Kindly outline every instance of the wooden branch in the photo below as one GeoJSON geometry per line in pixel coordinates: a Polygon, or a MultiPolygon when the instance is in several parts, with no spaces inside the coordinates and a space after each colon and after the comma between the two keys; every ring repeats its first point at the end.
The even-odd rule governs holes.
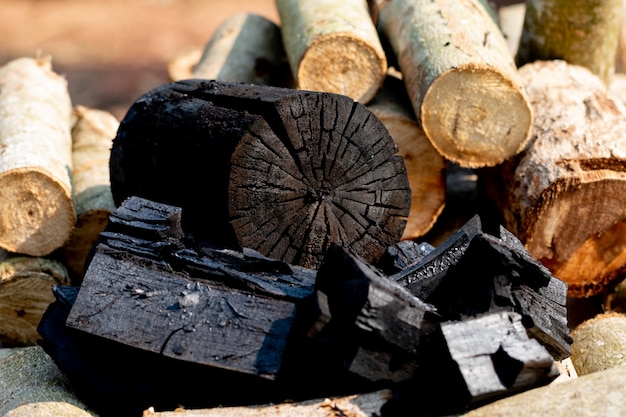
{"type": "Polygon", "coordinates": [[[397,242],[403,234],[410,205],[410,189],[404,162],[383,124],[364,106],[344,96],[253,85],[196,80],[189,80],[165,85],[146,94],[134,104],[121,124],[111,152],[111,186],[114,199],[118,205],[127,197],[135,195],[184,208],[184,227],[198,239],[233,248],[248,247],[269,257],[309,268],[318,266],[326,249],[334,242],[350,247],[369,263],[380,256],[390,244],[397,242]],[[210,204],[198,204],[198,191],[211,197],[210,204]]]}
{"type": "Polygon", "coordinates": [[[431,229],[441,213],[446,203],[445,173],[446,161],[434,148],[418,124],[402,80],[394,75],[388,74],[382,87],[374,98],[367,106],[386,127],[398,148],[406,167],[412,197],[411,202],[411,207],[402,239],[414,239],[422,236],[431,229]]]}
{"type": "Polygon", "coordinates": [[[250,84],[269,85],[288,87],[294,86],[289,64],[284,51],[280,28],[276,23],[260,15],[245,12],[233,15],[222,22],[215,31],[209,41],[201,52],[185,52],[168,63],[168,71],[172,81],[194,78],[211,79],[229,82],[241,82],[250,84]]]}
{"type": "Polygon", "coordinates": [[[51,285],[69,285],[70,279],[67,269],[61,262],[51,258],[37,257],[32,257],[6,252],[0,248],[0,346],[26,346],[35,345],[40,337],[36,329],[44,311],[54,299],[51,289],[51,285]]]}
{"type": "Polygon", "coordinates": [[[479,0],[458,2],[440,1],[377,0],[378,23],[389,40],[398,59],[408,93],[421,126],[433,145],[445,158],[465,167],[473,168],[496,165],[520,152],[528,141],[532,122],[532,111],[524,92],[506,41],[493,18],[491,8],[479,0]]]}
{"type": "Polygon", "coordinates": [[[110,150],[120,122],[111,114],[105,111],[88,108],[84,106],[76,106],[74,110],[75,122],[72,130],[73,146],[72,154],[73,160],[73,177],[74,199],[77,216],[77,221],[68,241],[63,245],[63,253],[65,262],[70,271],[75,275],[78,284],[82,279],[85,269],[84,264],[88,253],[95,244],[98,238],[98,234],[104,230],[110,214],[115,208],[110,188],[109,163],[110,150]]]}
{"type": "Polygon", "coordinates": [[[193,410],[177,409],[173,411],[156,411],[152,408],[145,411],[141,416],[146,417],[336,417],[340,416],[363,417],[372,417],[381,416],[380,411],[385,402],[392,396],[391,390],[381,390],[376,392],[345,396],[286,403],[259,405],[247,407],[220,407],[208,409],[197,409],[193,410]]]}
{"type": "Polygon", "coordinates": [[[526,10],[522,33],[516,59],[519,66],[539,60],[561,59],[575,65],[585,66],[608,85],[614,72],[618,41],[622,18],[622,0],[531,0],[526,2],[526,10]]]}
{"type": "Polygon", "coordinates": [[[368,103],[375,95],[382,85],[387,69],[386,57],[376,30],[371,18],[366,0],[320,0],[312,3],[305,0],[277,0],[276,5],[280,17],[283,42],[298,88],[305,90],[324,91],[345,95],[361,103],[368,103]]]}
{"type": "Polygon", "coordinates": [[[585,297],[600,293],[620,275],[626,266],[626,240],[624,230],[626,195],[626,147],[623,140],[623,133],[626,128],[626,113],[622,104],[607,94],[606,88],[600,79],[584,67],[569,64],[564,61],[537,61],[521,68],[520,72],[537,114],[533,129],[533,135],[528,147],[519,157],[484,175],[487,192],[502,212],[508,228],[525,244],[529,253],[549,268],[552,273],[568,283],[568,294],[573,297],[585,297]]]}
{"type": "Polygon", "coordinates": [[[71,103],[65,79],[52,71],[50,59],[23,57],[11,61],[0,67],[0,147],[0,246],[8,251],[34,256],[45,256],[62,246],[68,238],[76,220],[72,198],[71,173],[71,103]]]}
{"type": "Polygon", "coordinates": [[[67,417],[88,417],[97,415],[76,396],[68,379],[59,369],[48,354],[40,346],[30,346],[19,350],[1,362],[0,371],[0,415],[15,417],[40,417],[57,415],[67,417]]]}

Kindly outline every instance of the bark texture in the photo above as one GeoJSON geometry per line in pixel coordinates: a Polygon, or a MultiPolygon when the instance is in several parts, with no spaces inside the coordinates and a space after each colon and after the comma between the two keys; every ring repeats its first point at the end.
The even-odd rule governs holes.
{"type": "Polygon", "coordinates": [[[305,90],[324,91],[345,95],[364,104],[370,101],[382,85],[387,69],[387,61],[377,31],[370,15],[366,0],[321,0],[313,2],[305,0],[278,0],[276,4],[280,17],[283,42],[298,88],[305,90]]]}
{"type": "Polygon", "coordinates": [[[401,79],[394,75],[389,74],[379,92],[367,106],[386,127],[399,150],[399,154],[404,160],[411,190],[411,207],[402,239],[414,239],[424,235],[431,229],[439,217],[446,203],[446,161],[432,145],[418,124],[409,99],[401,79]]]}
{"type": "Polygon", "coordinates": [[[575,297],[586,297],[600,293],[618,277],[626,266],[626,136],[626,114],[621,103],[609,96],[602,81],[585,67],[554,61],[536,61],[521,68],[520,72],[536,112],[532,138],[526,150],[515,160],[502,165],[488,183],[494,188],[490,193],[494,201],[498,202],[508,228],[522,240],[530,253],[550,269],[553,274],[568,283],[568,295],[575,297]]]}
{"type": "Polygon", "coordinates": [[[578,325],[572,332],[572,362],[578,374],[583,375],[619,366],[626,365],[626,329],[626,315],[612,312],[598,315],[578,325]]]}
{"type": "Polygon", "coordinates": [[[35,256],[44,256],[63,246],[76,222],[76,216],[72,198],[71,171],[72,167],[71,120],[71,103],[65,79],[52,71],[50,59],[23,57],[9,62],[0,69],[0,166],[0,247],[9,251],[35,256]]]}
{"type": "Polygon", "coordinates": [[[63,250],[65,261],[69,269],[80,279],[84,273],[84,264],[88,253],[97,241],[98,235],[105,227],[110,214],[115,208],[110,188],[109,167],[110,150],[120,122],[109,112],[77,105],[74,110],[75,122],[72,130],[73,148],[72,155],[73,159],[74,199],[77,216],[77,221],[68,241],[64,245],[63,250]]]}
{"type": "Polygon", "coordinates": [[[36,328],[46,308],[55,299],[51,290],[52,285],[69,285],[70,281],[66,268],[60,261],[41,257],[31,257],[10,253],[0,249],[0,345],[7,346],[28,346],[36,344],[39,336],[36,328]]]}
{"type": "Polygon", "coordinates": [[[518,76],[513,57],[489,7],[479,0],[418,0],[377,0],[378,26],[388,39],[397,58],[408,93],[421,126],[435,148],[447,159],[466,167],[476,168],[496,165],[520,152],[528,141],[532,122],[532,111],[518,76]]]}
{"type": "Polygon", "coordinates": [[[272,21],[260,15],[245,12],[236,14],[224,20],[216,30],[202,51],[187,51],[168,63],[168,71],[173,81],[194,78],[211,79],[230,82],[240,82],[254,84],[293,87],[293,82],[288,61],[284,51],[280,27],[272,21]]]}
{"type": "Polygon", "coordinates": [[[586,67],[600,78],[608,85],[615,70],[616,55],[621,28],[623,0],[527,0],[526,10],[522,33],[516,59],[519,66],[538,60],[547,60],[558,59],[586,67]]]}

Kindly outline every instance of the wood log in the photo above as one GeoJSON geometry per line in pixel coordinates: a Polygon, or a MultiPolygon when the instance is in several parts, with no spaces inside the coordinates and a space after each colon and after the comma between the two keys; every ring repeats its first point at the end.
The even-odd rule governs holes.
{"type": "Polygon", "coordinates": [[[210,79],[229,82],[241,82],[250,84],[269,85],[285,87],[294,87],[294,82],[283,45],[280,27],[275,22],[257,14],[244,12],[235,14],[229,17],[218,26],[203,50],[199,51],[186,51],[180,54],[168,63],[168,73],[172,81],[195,78],[210,79]]]}
{"type": "Polygon", "coordinates": [[[0,415],[5,416],[23,417],[51,416],[58,415],[73,417],[97,416],[94,411],[90,409],[76,396],[68,379],[59,369],[48,354],[40,346],[30,346],[19,350],[1,362],[0,371],[0,415]],[[42,412],[37,415],[37,410],[48,410],[47,414],[42,412]],[[62,412],[62,414],[56,414],[50,411],[62,412]]]}
{"type": "Polygon", "coordinates": [[[111,147],[120,122],[109,112],[77,105],[74,109],[75,122],[72,129],[72,146],[74,202],[77,216],[76,224],[68,240],[63,247],[63,254],[65,263],[74,276],[77,285],[81,282],[84,273],[84,264],[88,253],[95,244],[98,238],[98,234],[104,230],[110,214],[116,207],[110,190],[109,161],[111,147]]]}
{"type": "Polygon", "coordinates": [[[610,415],[623,415],[626,411],[626,393],[623,388],[626,383],[626,366],[622,366],[584,376],[565,383],[552,384],[534,389],[506,398],[499,400],[463,414],[462,417],[485,417],[502,416],[521,417],[536,416],[567,417],[604,417],[610,415]]]}
{"type": "Polygon", "coordinates": [[[626,127],[624,106],[608,94],[602,81],[586,68],[557,60],[551,61],[536,61],[519,69],[537,115],[533,129],[533,136],[526,150],[516,159],[506,163],[494,170],[483,172],[484,184],[492,189],[486,191],[502,212],[507,226],[524,244],[530,254],[548,267],[553,274],[568,283],[568,294],[572,297],[588,297],[600,293],[619,277],[626,266],[625,211],[626,181],[626,144],[623,133],[626,127]]]}
{"type": "Polygon", "coordinates": [[[24,57],[12,60],[0,68],[0,175],[0,246],[8,251],[34,256],[46,256],[62,246],[68,238],[76,220],[72,198],[71,173],[71,105],[66,80],[52,70],[50,58],[32,58],[24,57]]]}
{"type": "Polygon", "coordinates": [[[40,337],[36,328],[47,306],[55,300],[51,290],[52,285],[68,285],[71,281],[65,265],[56,259],[44,257],[32,257],[8,252],[0,249],[0,346],[28,346],[35,345],[40,337]]]}
{"type": "Polygon", "coordinates": [[[626,357],[624,353],[626,349],[626,315],[614,312],[610,312],[597,315],[576,326],[571,334],[573,340],[571,360],[579,376],[584,375],[623,365],[626,365],[626,357]]]}
{"type": "Polygon", "coordinates": [[[373,417],[380,416],[380,411],[385,402],[392,396],[391,390],[381,390],[376,392],[358,394],[340,397],[334,397],[276,404],[257,405],[248,407],[219,407],[208,409],[198,409],[188,410],[180,408],[170,411],[155,411],[153,407],[143,412],[142,417],[336,417],[340,416],[363,417],[373,417]]]}
{"type": "Polygon", "coordinates": [[[398,148],[406,166],[409,183],[411,190],[411,207],[402,239],[414,239],[422,236],[428,232],[437,220],[446,203],[445,173],[446,161],[432,145],[417,122],[415,115],[402,80],[395,75],[389,73],[386,78],[382,87],[374,98],[367,106],[386,127],[398,148]]]}
{"type": "Polygon", "coordinates": [[[436,149],[447,159],[465,167],[473,168],[496,165],[519,153],[528,141],[532,124],[532,110],[522,87],[512,55],[489,6],[479,0],[459,1],[440,0],[436,1],[376,0],[378,25],[389,40],[397,59],[415,112],[422,128],[436,149]]]}
{"type": "Polygon", "coordinates": [[[382,85],[387,69],[387,60],[375,26],[372,20],[366,0],[320,0],[312,3],[305,0],[277,0],[276,5],[279,14],[283,43],[298,88],[305,90],[325,91],[348,96],[354,100],[366,104],[373,98],[382,85]]]}
{"type": "Polygon", "coordinates": [[[309,268],[315,268],[332,242],[347,246],[370,263],[383,254],[387,246],[398,241],[403,234],[410,205],[410,189],[404,162],[384,125],[363,105],[345,96],[272,87],[198,80],[189,80],[164,85],[146,94],[133,105],[122,122],[111,151],[111,189],[117,206],[129,196],[139,196],[183,208],[183,227],[198,239],[233,248],[251,248],[266,256],[309,268]],[[210,197],[210,204],[198,204],[198,192],[210,197]]]}
{"type": "Polygon", "coordinates": [[[550,273],[548,269],[531,257],[522,244],[513,234],[501,227],[492,234],[483,230],[481,219],[477,215],[445,242],[418,261],[389,277],[394,281],[402,284],[415,296],[436,307],[438,313],[447,320],[457,320],[487,312],[514,311],[521,315],[529,335],[538,340],[553,356],[556,361],[570,357],[571,352],[566,305],[567,285],[550,273]]]}
{"type": "Polygon", "coordinates": [[[517,55],[525,18],[526,5],[524,1],[503,5],[497,8],[499,25],[509,47],[509,49],[514,57],[517,55]]]}
{"type": "Polygon", "coordinates": [[[618,41],[622,18],[622,0],[596,0],[592,1],[582,0],[528,0],[526,4],[526,12],[519,46],[516,58],[517,65],[521,66],[539,60],[564,60],[572,64],[586,67],[608,85],[614,72],[618,41]]]}

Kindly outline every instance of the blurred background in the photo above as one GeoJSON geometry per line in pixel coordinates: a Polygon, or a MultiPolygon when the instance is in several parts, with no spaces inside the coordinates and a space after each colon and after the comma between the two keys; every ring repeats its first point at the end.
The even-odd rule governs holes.
{"type": "MultiPolygon", "coordinates": [[[[279,19],[274,0],[0,0],[0,65],[20,56],[48,55],[52,57],[53,69],[66,77],[73,104],[108,110],[121,120],[132,103],[142,94],[170,80],[167,73],[167,64],[177,54],[204,47],[217,27],[229,16],[244,11],[256,13],[278,23],[279,19]]],[[[497,0],[498,4],[517,3],[521,0],[497,0]]]]}

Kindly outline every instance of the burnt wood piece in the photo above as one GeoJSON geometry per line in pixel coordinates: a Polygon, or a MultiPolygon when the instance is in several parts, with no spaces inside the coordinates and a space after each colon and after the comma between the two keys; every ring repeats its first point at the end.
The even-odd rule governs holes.
{"type": "Polygon", "coordinates": [[[434,246],[426,242],[419,242],[415,240],[402,240],[396,244],[389,246],[379,260],[374,265],[382,272],[387,275],[392,275],[405,269],[418,262],[435,249],[434,246]]]}
{"type": "Polygon", "coordinates": [[[386,247],[399,241],[405,228],[411,200],[411,194],[405,165],[384,125],[364,106],[345,96],[273,87],[193,79],[166,84],[147,93],[133,104],[122,121],[111,150],[110,169],[112,194],[117,205],[129,196],[138,196],[183,208],[183,228],[200,240],[236,249],[249,248],[269,257],[309,268],[316,268],[332,242],[349,247],[368,262],[373,262],[385,251],[386,247]]]}
{"type": "Polygon", "coordinates": [[[304,368],[308,374],[327,374],[331,371],[341,369],[373,383],[396,383],[411,380],[418,361],[417,356],[422,327],[432,328],[436,322],[436,312],[434,308],[410,294],[405,288],[391,281],[376,269],[342,247],[333,244],[327,252],[317,274],[315,293],[298,305],[297,321],[292,334],[299,337],[300,346],[297,352],[309,352],[306,363],[302,363],[302,357],[294,359],[301,362],[288,369],[299,372],[304,368]]]}
{"type": "Polygon", "coordinates": [[[548,349],[556,360],[561,360],[571,355],[571,340],[567,323],[567,284],[552,275],[548,269],[530,255],[519,240],[505,228],[500,227],[494,235],[483,231],[479,217],[475,216],[445,242],[427,255],[422,260],[391,276],[392,280],[406,286],[411,293],[436,307],[438,312],[448,320],[456,320],[492,311],[513,311],[519,313],[528,332],[548,349]]]}
{"type": "Polygon", "coordinates": [[[450,320],[441,323],[439,328],[425,340],[420,353],[429,360],[423,361],[412,382],[397,391],[395,396],[384,406],[382,415],[415,416],[456,415],[489,402],[552,382],[559,374],[556,364],[549,352],[537,340],[529,338],[520,315],[514,312],[494,311],[457,321],[450,320]],[[446,401],[441,401],[441,393],[445,393],[446,401]]]}

